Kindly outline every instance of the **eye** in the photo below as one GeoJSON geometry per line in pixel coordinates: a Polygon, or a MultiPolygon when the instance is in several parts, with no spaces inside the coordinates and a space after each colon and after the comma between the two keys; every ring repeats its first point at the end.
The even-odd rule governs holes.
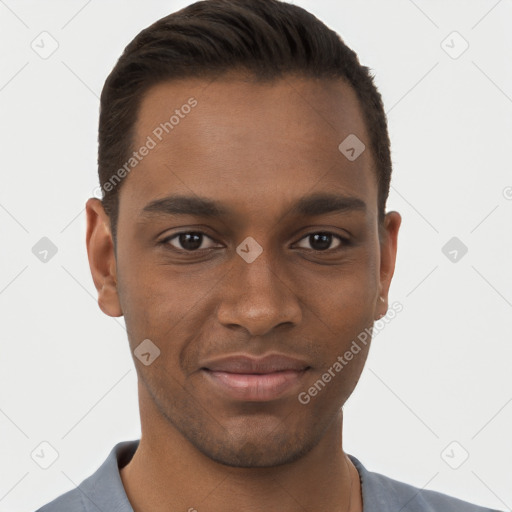
{"type": "MultiPolygon", "coordinates": [[[[204,233],[199,231],[190,231],[177,233],[162,240],[160,243],[164,245],[169,245],[178,251],[187,252],[192,252],[211,249],[215,247],[213,239],[204,233]],[[206,242],[210,240],[210,245],[206,242]]],[[[312,250],[319,252],[325,252],[338,249],[345,245],[349,245],[350,241],[346,238],[330,232],[315,232],[307,235],[299,241],[299,247],[312,250]],[[332,248],[333,241],[337,241],[337,244],[332,248]],[[309,244],[309,246],[303,244],[309,244]]]]}
{"type": "Polygon", "coordinates": [[[310,244],[310,247],[305,247],[303,244],[301,247],[317,251],[321,251],[334,250],[339,248],[343,245],[349,245],[349,240],[336,234],[328,232],[317,232],[315,233],[311,233],[302,238],[300,242],[305,242],[310,244]],[[330,246],[335,238],[339,242],[334,248],[330,246]]]}
{"type": "Polygon", "coordinates": [[[164,239],[159,243],[170,245],[178,250],[190,252],[212,248],[212,246],[203,247],[203,242],[207,239],[214,241],[203,232],[180,232],[164,239]]]}

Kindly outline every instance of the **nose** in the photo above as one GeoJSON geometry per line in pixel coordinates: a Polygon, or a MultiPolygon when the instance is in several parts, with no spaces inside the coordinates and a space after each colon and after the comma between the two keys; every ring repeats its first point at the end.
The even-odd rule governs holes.
{"type": "Polygon", "coordinates": [[[249,263],[237,255],[233,266],[222,282],[220,293],[221,300],[217,310],[217,316],[220,323],[229,328],[241,327],[247,330],[252,336],[263,336],[279,326],[284,325],[290,326],[299,324],[302,318],[301,304],[294,290],[288,274],[282,265],[272,258],[270,251],[265,250],[253,261],[249,263]]]}

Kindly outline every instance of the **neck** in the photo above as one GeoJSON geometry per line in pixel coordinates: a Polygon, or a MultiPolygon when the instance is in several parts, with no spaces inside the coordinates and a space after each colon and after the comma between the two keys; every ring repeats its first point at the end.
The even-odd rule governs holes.
{"type": "Polygon", "coordinates": [[[305,455],[292,463],[267,468],[243,468],[227,466],[214,461],[200,452],[179,433],[169,422],[153,409],[151,400],[141,400],[142,433],[140,443],[132,459],[120,472],[125,490],[135,512],[150,512],[199,511],[219,512],[235,508],[240,511],[271,510],[290,512],[306,510],[330,510],[338,512],[354,512],[362,510],[361,490],[358,472],[342,449],[342,410],[332,423],[319,443],[305,455]]]}

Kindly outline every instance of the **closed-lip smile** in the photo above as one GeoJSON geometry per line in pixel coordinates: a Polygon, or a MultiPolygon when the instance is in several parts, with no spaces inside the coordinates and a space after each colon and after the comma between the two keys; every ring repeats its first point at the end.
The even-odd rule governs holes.
{"type": "Polygon", "coordinates": [[[277,399],[297,388],[303,376],[310,367],[306,361],[298,358],[281,354],[272,353],[261,357],[256,357],[244,354],[229,356],[207,361],[201,365],[201,369],[211,385],[224,396],[237,400],[248,401],[269,401],[277,399]]]}

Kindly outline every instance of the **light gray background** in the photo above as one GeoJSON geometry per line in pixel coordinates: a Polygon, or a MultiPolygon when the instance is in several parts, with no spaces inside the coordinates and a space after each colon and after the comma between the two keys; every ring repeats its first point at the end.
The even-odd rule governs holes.
{"type": "MultiPolygon", "coordinates": [[[[506,0],[456,1],[320,1],[295,1],[312,12],[340,34],[374,72],[388,112],[394,172],[388,207],[403,214],[397,265],[389,302],[399,301],[405,309],[375,337],[366,368],[356,391],[345,407],[345,448],[371,469],[420,487],[437,490],[504,511],[512,508],[512,406],[511,345],[512,291],[512,178],[510,152],[512,145],[512,3],[506,0]],[[454,263],[440,250],[455,235],[469,248],[467,254],[454,263]],[[457,31],[470,47],[456,59],[465,42],[451,32],[457,31]],[[448,466],[459,463],[467,450],[469,457],[457,470],[448,466]]],[[[1,155],[0,220],[3,248],[0,254],[0,306],[2,313],[0,375],[0,511],[30,511],[81,482],[99,466],[115,443],[140,436],[135,372],[122,320],[109,318],[99,310],[86,256],[84,203],[98,184],[96,174],[98,99],[104,80],[125,46],[143,27],[191,2],[182,1],[0,1],[0,63],[1,155]],[[45,440],[58,451],[58,459],[44,470],[30,456],[45,440]],[[32,252],[33,245],[46,236],[59,248],[57,254],[44,264],[32,252]],[[31,47],[32,42],[48,49],[51,44],[46,30],[60,47],[44,60],[31,47]]]]}

